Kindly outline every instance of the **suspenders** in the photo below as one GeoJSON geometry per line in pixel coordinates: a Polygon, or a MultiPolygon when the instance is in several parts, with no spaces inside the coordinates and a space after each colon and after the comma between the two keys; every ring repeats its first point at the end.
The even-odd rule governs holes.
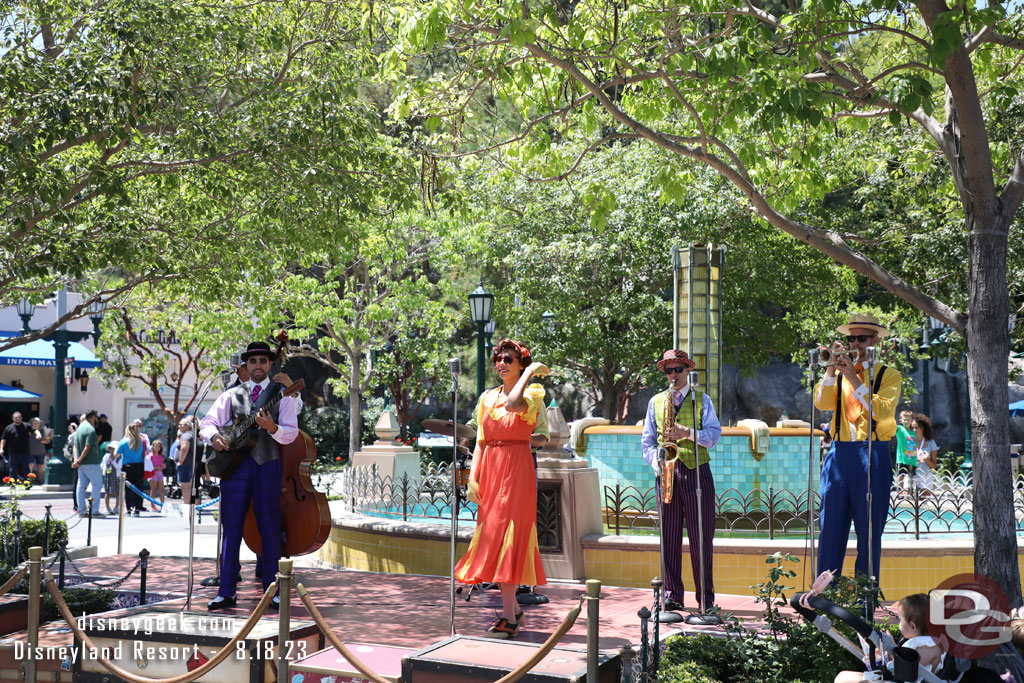
{"type": "MultiPolygon", "coordinates": [[[[838,425],[840,420],[845,418],[842,408],[842,388],[843,374],[838,374],[836,386],[836,390],[837,394],[835,411],[837,416],[844,416],[836,420],[838,425]]],[[[886,366],[880,365],[872,387],[871,396],[876,395],[880,389],[886,366]]],[[[877,440],[877,421],[872,417],[871,431],[874,435],[875,440],[877,440]]],[[[856,440],[855,425],[850,425],[851,441],[856,440]]],[[[838,441],[839,434],[837,433],[834,438],[838,441]]]]}

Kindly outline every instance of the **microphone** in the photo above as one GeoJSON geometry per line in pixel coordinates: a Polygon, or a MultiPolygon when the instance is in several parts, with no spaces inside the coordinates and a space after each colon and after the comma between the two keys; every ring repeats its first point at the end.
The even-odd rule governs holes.
{"type": "Polygon", "coordinates": [[[462,363],[461,358],[457,357],[449,358],[449,369],[451,374],[453,378],[457,377],[462,374],[462,363]]]}
{"type": "Polygon", "coordinates": [[[819,352],[817,348],[809,350],[809,364],[813,367],[817,365],[818,361],[819,352]]]}
{"type": "Polygon", "coordinates": [[[231,354],[229,363],[232,369],[236,369],[241,363],[241,354],[237,353],[231,354]]]}
{"type": "Polygon", "coordinates": [[[699,373],[695,370],[691,370],[689,374],[688,379],[691,388],[697,388],[699,381],[699,373]]]}
{"type": "Polygon", "coordinates": [[[869,364],[873,364],[876,359],[876,347],[870,346],[865,348],[866,362],[869,364]]]}

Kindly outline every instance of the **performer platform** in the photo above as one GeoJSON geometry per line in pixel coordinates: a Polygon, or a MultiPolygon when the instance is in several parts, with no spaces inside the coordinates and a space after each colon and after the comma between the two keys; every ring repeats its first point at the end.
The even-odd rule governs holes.
{"type": "MultiPolygon", "coordinates": [[[[304,584],[329,625],[343,642],[366,643],[419,650],[449,637],[448,577],[407,575],[301,567],[295,567],[293,582],[304,584]]],[[[651,604],[652,591],[604,585],[600,607],[600,649],[609,654],[617,652],[628,642],[638,649],[640,632],[638,610],[651,604]]],[[[517,642],[541,643],[555,630],[586,588],[582,584],[552,583],[537,590],[551,599],[547,605],[525,605],[526,621],[517,642]]],[[[188,558],[151,556],[148,561],[147,594],[175,598],[161,603],[161,608],[184,608],[188,558]]],[[[481,636],[500,610],[500,596],[496,590],[474,592],[469,603],[456,596],[456,633],[471,636],[481,636]]],[[[132,554],[74,560],[74,566],[90,579],[104,585],[123,577],[138,559],[132,554]]],[[[260,582],[254,578],[254,564],[244,562],[236,607],[214,613],[243,621],[253,611],[262,593],[260,582]]],[[[723,611],[757,627],[763,612],[752,596],[721,596],[717,600],[723,611]]],[[[195,580],[191,611],[205,611],[207,601],[216,595],[216,587],[201,587],[199,580],[216,574],[215,560],[203,558],[194,560],[195,580]]],[[[41,648],[70,648],[74,639],[64,622],[53,622],[40,628],[41,648]]],[[[0,681],[6,680],[2,672],[17,669],[14,643],[26,640],[24,630],[0,639],[0,681]]],[[[586,611],[560,643],[568,648],[586,648],[586,611]]],[[[681,631],[721,631],[716,628],[661,624],[662,638],[681,631]]],[[[120,596],[138,592],[140,584],[139,570],[116,589],[120,596]]],[[[298,598],[292,594],[291,619],[306,620],[310,618],[298,598]]],[[[39,660],[39,671],[60,671],[61,659],[39,660]]],[[[692,594],[687,593],[687,608],[696,605],[692,594]]],[[[69,579],[78,574],[69,566],[65,574],[69,579]]],[[[268,617],[276,619],[276,613],[268,612],[268,617]]]]}

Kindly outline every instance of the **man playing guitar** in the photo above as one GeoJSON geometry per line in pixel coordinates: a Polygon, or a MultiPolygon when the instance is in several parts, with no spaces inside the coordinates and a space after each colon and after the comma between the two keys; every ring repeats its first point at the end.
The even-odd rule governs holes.
{"type": "MultiPolygon", "coordinates": [[[[223,533],[218,597],[208,603],[210,611],[234,606],[238,573],[240,568],[239,555],[246,515],[251,501],[253,505],[262,544],[261,565],[264,591],[273,582],[281,554],[281,513],[280,506],[282,475],[279,445],[286,445],[295,440],[298,434],[296,400],[288,395],[278,400],[282,387],[270,381],[268,376],[271,364],[278,357],[265,342],[252,342],[241,356],[249,375],[249,380],[222,393],[201,422],[200,434],[218,451],[230,451],[230,445],[220,430],[230,425],[238,417],[255,413],[255,423],[258,429],[254,447],[237,457],[238,465],[221,478],[221,498],[220,509],[223,516],[223,533]]],[[[271,606],[276,608],[279,603],[276,596],[271,606]]]]}

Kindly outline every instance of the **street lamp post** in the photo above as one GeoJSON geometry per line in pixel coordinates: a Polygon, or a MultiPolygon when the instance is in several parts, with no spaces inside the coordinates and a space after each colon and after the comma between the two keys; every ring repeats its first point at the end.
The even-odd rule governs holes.
{"type": "Polygon", "coordinates": [[[477,397],[484,392],[486,366],[485,359],[485,344],[486,326],[490,322],[494,296],[483,287],[481,281],[477,288],[468,296],[472,321],[477,325],[477,397]]]}
{"type": "MultiPolygon", "coordinates": [[[[99,323],[102,318],[102,305],[92,304],[90,308],[90,317],[94,326],[93,332],[76,332],[68,330],[63,326],[42,339],[54,343],[54,417],[52,446],[54,455],[46,465],[45,484],[70,484],[72,480],[70,464],[61,456],[67,439],[67,387],[64,376],[64,368],[70,343],[82,340],[92,336],[95,344],[99,337],[99,323]]],[[[36,307],[30,302],[23,300],[16,306],[23,323],[23,333],[31,333],[29,323],[36,307]]],[[[60,289],[57,299],[57,313],[58,319],[67,313],[66,290],[60,289]]]]}

